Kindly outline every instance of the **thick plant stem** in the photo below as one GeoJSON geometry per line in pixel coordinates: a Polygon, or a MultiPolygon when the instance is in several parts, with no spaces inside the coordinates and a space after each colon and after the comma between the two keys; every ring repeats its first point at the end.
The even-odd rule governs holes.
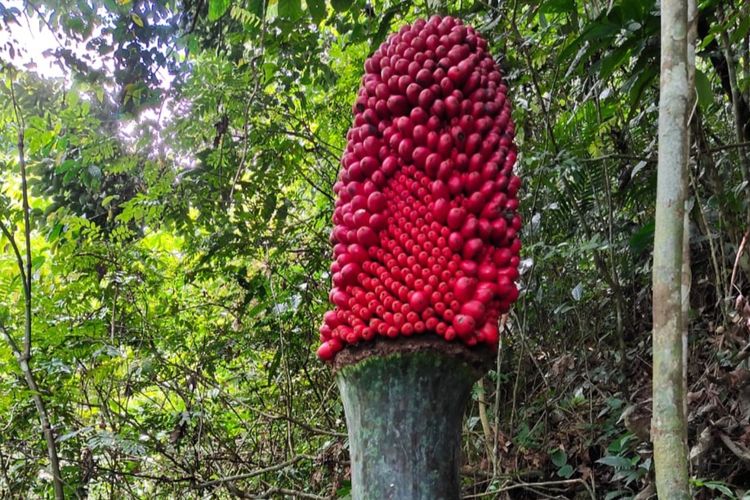
{"type": "Polygon", "coordinates": [[[398,352],[372,356],[341,368],[336,374],[345,410],[350,443],[352,498],[356,500],[421,500],[458,500],[460,493],[459,473],[461,433],[463,417],[473,384],[482,374],[458,357],[438,350],[424,350],[416,352],[398,352]]]}
{"type": "Polygon", "coordinates": [[[652,429],[657,491],[660,499],[690,499],[687,462],[686,425],[684,410],[683,369],[682,268],[686,184],[684,180],[687,173],[687,124],[689,111],[687,24],[687,0],[663,0],[661,4],[661,74],[659,112],[659,143],[653,277],[653,410],[652,429]]]}

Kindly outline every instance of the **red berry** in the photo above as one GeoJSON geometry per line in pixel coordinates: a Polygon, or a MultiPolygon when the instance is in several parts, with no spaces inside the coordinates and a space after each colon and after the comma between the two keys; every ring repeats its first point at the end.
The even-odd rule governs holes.
{"type": "Polygon", "coordinates": [[[485,313],[485,305],[481,302],[477,300],[472,300],[467,302],[461,307],[460,312],[473,318],[478,321],[485,313]]]}
{"type": "Polygon", "coordinates": [[[474,293],[476,286],[476,282],[474,279],[467,277],[462,277],[457,279],[453,290],[456,298],[461,302],[466,302],[471,299],[474,293]]]}
{"type": "Polygon", "coordinates": [[[456,332],[460,337],[465,338],[474,333],[476,326],[476,322],[473,317],[463,314],[459,314],[455,316],[452,322],[456,332]]]}
{"type": "Polygon", "coordinates": [[[317,351],[317,355],[321,360],[326,361],[330,360],[334,357],[335,353],[329,341],[327,341],[320,345],[317,351]]]}
{"type": "Polygon", "coordinates": [[[379,192],[372,192],[367,199],[367,207],[371,212],[376,213],[381,212],[386,206],[387,200],[383,194],[379,192]]]}

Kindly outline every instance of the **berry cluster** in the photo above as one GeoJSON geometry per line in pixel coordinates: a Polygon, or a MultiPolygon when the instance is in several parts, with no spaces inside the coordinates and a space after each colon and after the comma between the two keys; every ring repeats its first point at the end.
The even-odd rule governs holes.
{"type": "Polygon", "coordinates": [[[334,190],[337,195],[331,236],[335,260],[331,266],[333,285],[329,298],[335,309],[325,314],[318,357],[329,360],[344,346],[380,336],[391,338],[433,332],[450,341],[457,339],[470,346],[482,343],[495,348],[498,342],[498,319],[518,297],[517,288],[521,219],[517,212],[520,178],[511,174],[517,155],[507,89],[482,37],[454,17],[433,17],[428,21],[420,20],[394,34],[366,61],[362,87],[353,107],[354,123],[347,135],[348,144],[334,190]]]}

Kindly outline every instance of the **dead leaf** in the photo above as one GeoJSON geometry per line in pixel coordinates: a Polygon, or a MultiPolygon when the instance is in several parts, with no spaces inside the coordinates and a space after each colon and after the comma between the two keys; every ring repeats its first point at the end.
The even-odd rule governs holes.
{"type": "Polygon", "coordinates": [[[577,469],[581,475],[581,479],[586,482],[588,482],[588,481],[592,476],[593,471],[592,471],[591,467],[584,465],[580,465],[577,469]]]}
{"type": "Polygon", "coordinates": [[[711,449],[714,441],[712,429],[710,426],[706,426],[701,432],[695,445],[690,449],[689,456],[689,460],[694,463],[703,455],[711,449]]]}
{"type": "Polygon", "coordinates": [[[554,361],[550,370],[551,375],[556,378],[561,376],[567,372],[573,370],[575,366],[575,360],[573,356],[569,354],[565,354],[554,361]]]}
{"type": "Polygon", "coordinates": [[[750,381],[750,371],[742,368],[737,368],[731,372],[726,375],[726,379],[730,388],[736,389],[741,388],[748,384],[750,381]]]}

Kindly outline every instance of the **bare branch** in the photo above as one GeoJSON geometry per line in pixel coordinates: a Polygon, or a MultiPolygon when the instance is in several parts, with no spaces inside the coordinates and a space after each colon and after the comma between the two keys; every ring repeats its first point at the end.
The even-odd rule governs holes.
{"type": "Polygon", "coordinates": [[[555,486],[563,486],[582,485],[586,490],[592,499],[596,499],[589,485],[582,479],[575,478],[577,479],[560,480],[556,481],[547,481],[528,483],[530,482],[520,482],[508,485],[496,490],[489,491],[477,494],[469,495],[463,497],[464,499],[481,498],[491,496],[497,497],[499,493],[505,492],[517,489],[530,489],[555,486]]]}
{"type": "Polygon", "coordinates": [[[17,344],[4,324],[0,323],[0,332],[6,341],[9,345],[13,353],[20,362],[22,358],[22,353],[17,344]]]}
{"type": "Polygon", "coordinates": [[[32,278],[31,273],[31,238],[30,207],[28,195],[28,187],[25,156],[24,135],[25,123],[15,95],[15,85],[11,81],[10,90],[14,112],[18,129],[18,139],[17,143],[19,164],[21,177],[22,205],[24,221],[25,265],[25,321],[24,344],[24,356],[27,362],[31,357],[31,296],[32,292],[31,285],[32,278]]]}
{"type": "Polygon", "coordinates": [[[26,294],[26,289],[27,281],[26,274],[24,268],[24,262],[19,249],[16,241],[12,234],[6,226],[0,220],[0,230],[5,236],[8,240],[13,250],[16,257],[17,264],[22,280],[24,288],[26,294]]]}
{"type": "Polygon", "coordinates": [[[312,460],[316,458],[308,455],[297,455],[291,459],[271,466],[259,469],[246,473],[229,476],[201,483],[197,485],[197,489],[204,489],[212,486],[216,486],[225,483],[252,478],[263,474],[280,470],[294,464],[302,459],[312,460]]]}
{"type": "Polygon", "coordinates": [[[290,496],[294,498],[303,498],[317,500],[326,500],[331,497],[321,496],[296,490],[274,487],[268,490],[260,496],[251,495],[247,498],[259,499],[272,498],[277,498],[277,495],[281,495],[290,496]]]}
{"type": "Polygon", "coordinates": [[[750,464],[750,450],[739,444],[731,440],[731,438],[722,432],[717,435],[724,444],[734,455],[745,463],[750,464]]]}

